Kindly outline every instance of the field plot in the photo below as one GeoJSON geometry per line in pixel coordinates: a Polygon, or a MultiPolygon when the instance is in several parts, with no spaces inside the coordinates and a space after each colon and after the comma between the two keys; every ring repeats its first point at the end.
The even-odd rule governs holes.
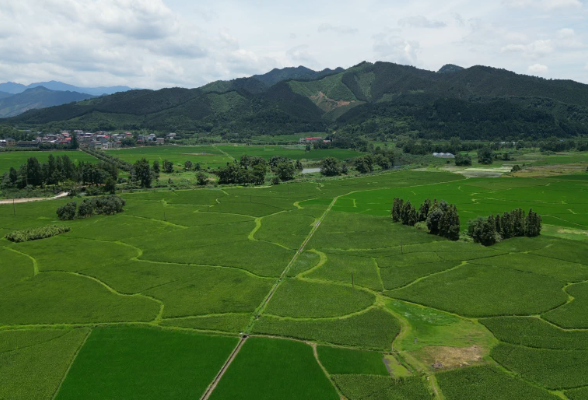
{"type": "Polygon", "coordinates": [[[94,329],[75,361],[56,398],[61,400],[70,399],[188,399],[198,398],[204,391],[236,343],[236,338],[207,336],[142,328],[102,328],[94,329]]]}
{"type": "Polygon", "coordinates": [[[471,367],[438,374],[437,378],[445,396],[449,400],[461,400],[465,399],[472,400],[555,400],[560,398],[537,387],[504,373],[493,367],[471,367]]]}
{"type": "Polygon", "coordinates": [[[0,332],[0,398],[15,400],[48,399],[53,398],[75,355],[90,331],[84,328],[72,330],[48,330],[12,331],[0,332]]]}
{"type": "MultiPolygon", "coordinates": [[[[417,400],[435,398],[438,392],[449,400],[556,399],[547,388],[567,393],[570,400],[583,399],[586,372],[588,241],[550,236],[509,239],[488,248],[464,241],[452,242],[415,228],[390,222],[390,207],[395,196],[417,203],[429,197],[456,203],[464,229],[468,219],[519,208],[535,208],[554,229],[585,230],[588,225],[586,181],[578,179],[466,178],[445,172],[394,171],[382,174],[254,188],[213,188],[200,190],[156,191],[123,194],[128,203],[123,214],[64,222],[56,221],[55,209],[69,200],[17,205],[16,216],[11,206],[0,205],[1,232],[63,222],[72,230],[57,237],[22,243],[0,239],[0,398],[52,399],[63,381],[56,399],[165,399],[200,398],[214,380],[210,399],[290,399],[417,400]],[[240,336],[247,334],[243,347],[236,347],[240,336]],[[214,379],[228,360],[220,381],[214,379]]],[[[276,147],[252,146],[193,147],[193,153],[210,152],[211,164],[239,156],[239,151],[251,148],[267,158],[276,155],[276,147]]],[[[121,150],[128,157],[160,157],[180,164],[186,148],[170,147],[121,150]]],[[[291,152],[303,150],[279,148],[291,152]]]]}
{"type": "Polygon", "coordinates": [[[339,396],[320,368],[313,354],[312,348],[308,344],[285,340],[257,338],[249,338],[211,396],[211,400],[222,399],[231,399],[272,400],[276,399],[291,400],[305,399],[338,400],[339,396]]]}
{"type": "Polygon", "coordinates": [[[214,168],[225,165],[232,159],[213,146],[151,146],[147,147],[142,147],[123,149],[108,150],[107,153],[128,162],[133,163],[140,159],[144,158],[151,162],[156,161],[161,162],[166,159],[178,166],[183,166],[185,161],[191,161],[194,163],[200,163],[201,167],[205,168],[209,167],[214,168]]]}
{"type": "Polygon", "coordinates": [[[67,155],[73,163],[86,162],[98,162],[98,160],[92,156],[82,151],[2,151],[0,154],[0,176],[7,172],[12,167],[18,170],[20,166],[26,164],[27,160],[32,157],[36,158],[41,164],[46,162],[51,154],[55,157],[67,155]]]}

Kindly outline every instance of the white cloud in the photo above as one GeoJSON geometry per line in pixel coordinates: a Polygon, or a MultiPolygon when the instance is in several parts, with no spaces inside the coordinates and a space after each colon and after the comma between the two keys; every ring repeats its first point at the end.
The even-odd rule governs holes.
{"type": "Polygon", "coordinates": [[[390,61],[401,64],[413,65],[417,64],[417,54],[420,46],[418,42],[406,40],[400,36],[394,31],[388,31],[373,36],[374,43],[373,46],[374,51],[380,60],[390,61]]]}
{"type": "Polygon", "coordinates": [[[424,16],[411,16],[403,18],[398,21],[399,25],[404,27],[425,28],[435,29],[442,28],[446,27],[447,25],[444,21],[434,20],[428,18],[424,16]]]}
{"type": "Polygon", "coordinates": [[[501,48],[501,53],[520,53],[526,57],[531,58],[538,58],[546,56],[550,54],[554,51],[554,46],[552,40],[538,40],[525,45],[519,44],[509,44],[501,48]]]}
{"type": "Polygon", "coordinates": [[[528,67],[527,71],[529,74],[538,75],[544,75],[549,72],[549,68],[545,65],[539,64],[535,64],[528,67]]]}
{"type": "Polygon", "coordinates": [[[581,0],[503,0],[503,4],[513,8],[525,8],[536,7],[547,11],[551,10],[566,9],[578,9],[583,7],[581,0]]]}
{"type": "Polygon", "coordinates": [[[328,32],[334,32],[340,34],[353,34],[358,32],[358,30],[349,26],[336,26],[326,23],[324,23],[319,26],[318,31],[319,33],[328,32]]]}

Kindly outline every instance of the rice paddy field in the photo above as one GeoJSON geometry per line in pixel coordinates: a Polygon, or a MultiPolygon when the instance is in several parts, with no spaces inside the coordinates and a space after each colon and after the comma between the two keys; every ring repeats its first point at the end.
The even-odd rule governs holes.
{"type": "Polygon", "coordinates": [[[19,166],[26,164],[28,158],[33,157],[37,158],[40,163],[46,163],[51,153],[55,156],[62,156],[67,155],[74,163],[83,162],[97,162],[98,160],[92,156],[81,151],[8,151],[4,152],[0,152],[0,176],[7,172],[12,167],[18,170],[19,166]]]}
{"type": "Polygon", "coordinates": [[[157,160],[161,162],[166,159],[177,165],[182,165],[188,160],[199,164],[204,168],[216,168],[241,157],[242,155],[257,156],[268,159],[274,156],[281,156],[296,160],[304,160],[315,161],[330,157],[334,157],[341,160],[350,159],[362,154],[353,150],[339,149],[319,149],[306,152],[303,145],[288,146],[262,145],[215,145],[213,146],[155,146],[108,150],[108,153],[126,161],[133,163],[141,158],[145,158],[151,162],[157,160]]]}
{"type": "MultiPolygon", "coordinates": [[[[59,236],[19,244],[0,238],[0,399],[207,399],[426,400],[527,400],[587,399],[588,381],[588,180],[562,177],[538,178],[469,178],[446,172],[404,170],[355,178],[311,181],[256,188],[215,188],[124,193],[127,204],[123,213],[65,222],[56,220],[55,209],[67,200],[10,205],[0,205],[0,233],[58,223],[68,225],[72,230],[59,236]],[[544,232],[539,238],[512,238],[490,247],[467,242],[452,242],[417,229],[392,223],[389,215],[394,196],[418,203],[429,197],[457,204],[463,229],[469,219],[519,208],[532,208],[544,217],[544,232]]],[[[183,153],[206,153],[211,166],[239,156],[242,147],[222,146],[177,151],[172,147],[112,151],[129,162],[147,155],[180,161],[183,153]]],[[[275,154],[260,146],[258,154],[268,157],[275,154]]]]}

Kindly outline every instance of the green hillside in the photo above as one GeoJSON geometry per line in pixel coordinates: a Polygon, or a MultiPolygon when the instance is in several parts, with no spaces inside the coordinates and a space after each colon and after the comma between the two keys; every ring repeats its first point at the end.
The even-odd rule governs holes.
{"type": "Polygon", "coordinates": [[[99,130],[130,129],[147,129],[216,136],[249,137],[256,135],[285,135],[306,131],[324,132],[333,131],[351,135],[359,134],[373,137],[410,133],[422,138],[445,139],[455,136],[467,139],[570,137],[588,134],[588,85],[566,80],[550,80],[517,74],[504,70],[480,66],[465,69],[449,65],[436,72],[386,62],[364,63],[345,70],[326,70],[317,72],[302,67],[271,71],[267,74],[233,80],[214,82],[198,89],[134,90],[56,107],[31,111],[5,121],[18,126],[99,130]]]}

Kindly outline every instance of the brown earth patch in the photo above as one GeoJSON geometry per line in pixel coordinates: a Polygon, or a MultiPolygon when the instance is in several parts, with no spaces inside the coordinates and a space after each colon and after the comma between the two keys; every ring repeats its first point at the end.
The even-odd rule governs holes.
{"type": "Polygon", "coordinates": [[[484,351],[480,346],[474,345],[474,346],[461,348],[457,347],[435,346],[428,346],[416,351],[417,356],[432,369],[437,370],[454,369],[468,366],[484,362],[483,357],[484,351]]]}
{"type": "Polygon", "coordinates": [[[347,101],[341,100],[337,101],[328,97],[321,91],[316,95],[310,97],[310,99],[320,108],[324,111],[328,112],[340,107],[348,105],[352,103],[352,101],[347,101]]]}
{"type": "Polygon", "coordinates": [[[511,175],[519,177],[535,178],[582,173],[585,173],[586,169],[586,164],[582,163],[575,163],[571,164],[559,164],[553,165],[535,166],[525,167],[521,170],[511,175]]]}

